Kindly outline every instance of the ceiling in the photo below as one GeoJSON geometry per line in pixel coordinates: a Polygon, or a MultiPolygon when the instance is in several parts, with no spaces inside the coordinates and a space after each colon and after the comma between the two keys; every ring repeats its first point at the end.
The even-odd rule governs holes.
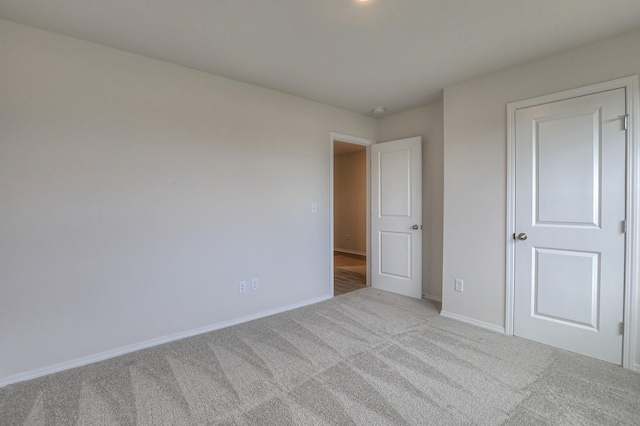
{"type": "Polygon", "coordinates": [[[640,27],[640,0],[371,0],[366,3],[354,0],[9,0],[0,0],[0,17],[108,46],[292,94],[368,115],[374,107],[384,106],[388,115],[441,99],[443,87],[496,70],[522,63],[640,27]]]}

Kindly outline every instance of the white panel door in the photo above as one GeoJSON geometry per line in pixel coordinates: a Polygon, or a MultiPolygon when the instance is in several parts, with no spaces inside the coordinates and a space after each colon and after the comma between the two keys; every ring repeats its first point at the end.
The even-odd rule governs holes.
{"type": "Polygon", "coordinates": [[[371,150],[371,193],[371,245],[371,285],[375,288],[416,298],[422,298],[422,266],[421,259],[422,237],[422,198],[421,137],[406,139],[372,145],[371,150]]]}
{"type": "Polygon", "coordinates": [[[514,334],[529,339],[617,364],[622,363],[622,338],[621,325],[623,318],[625,236],[623,225],[625,218],[625,159],[626,133],[622,118],[626,107],[625,88],[594,94],[516,110],[516,205],[514,334]]]}

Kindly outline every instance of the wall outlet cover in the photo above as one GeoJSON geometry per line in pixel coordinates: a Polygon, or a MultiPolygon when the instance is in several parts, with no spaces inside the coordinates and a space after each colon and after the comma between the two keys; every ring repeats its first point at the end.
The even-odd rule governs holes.
{"type": "Polygon", "coordinates": [[[461,292],[463,292],[463,280],[459,279],[455,279],[455,290],[461,292]]]}

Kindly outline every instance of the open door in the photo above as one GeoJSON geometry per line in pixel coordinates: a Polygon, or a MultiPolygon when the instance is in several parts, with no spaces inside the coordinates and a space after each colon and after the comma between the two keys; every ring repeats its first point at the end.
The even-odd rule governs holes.
{"type": "Polygon", "coordinates": [[[375,288],[416,298],[422,298],[422,265],[421,261],[422,235],[422,197],[421,136],[372,145],[371,152],[371,285],[375,288]]]}

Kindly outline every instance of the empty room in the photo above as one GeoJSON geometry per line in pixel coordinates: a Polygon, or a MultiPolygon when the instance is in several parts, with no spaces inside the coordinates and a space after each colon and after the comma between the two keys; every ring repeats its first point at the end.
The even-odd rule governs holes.
{"type": "Polygon", "coordinates": [[[328,0],[318,1],[184,0],[0,0],[0,425],[637,425],[640,411],[640,6],[638,0],[328,0]]]}

